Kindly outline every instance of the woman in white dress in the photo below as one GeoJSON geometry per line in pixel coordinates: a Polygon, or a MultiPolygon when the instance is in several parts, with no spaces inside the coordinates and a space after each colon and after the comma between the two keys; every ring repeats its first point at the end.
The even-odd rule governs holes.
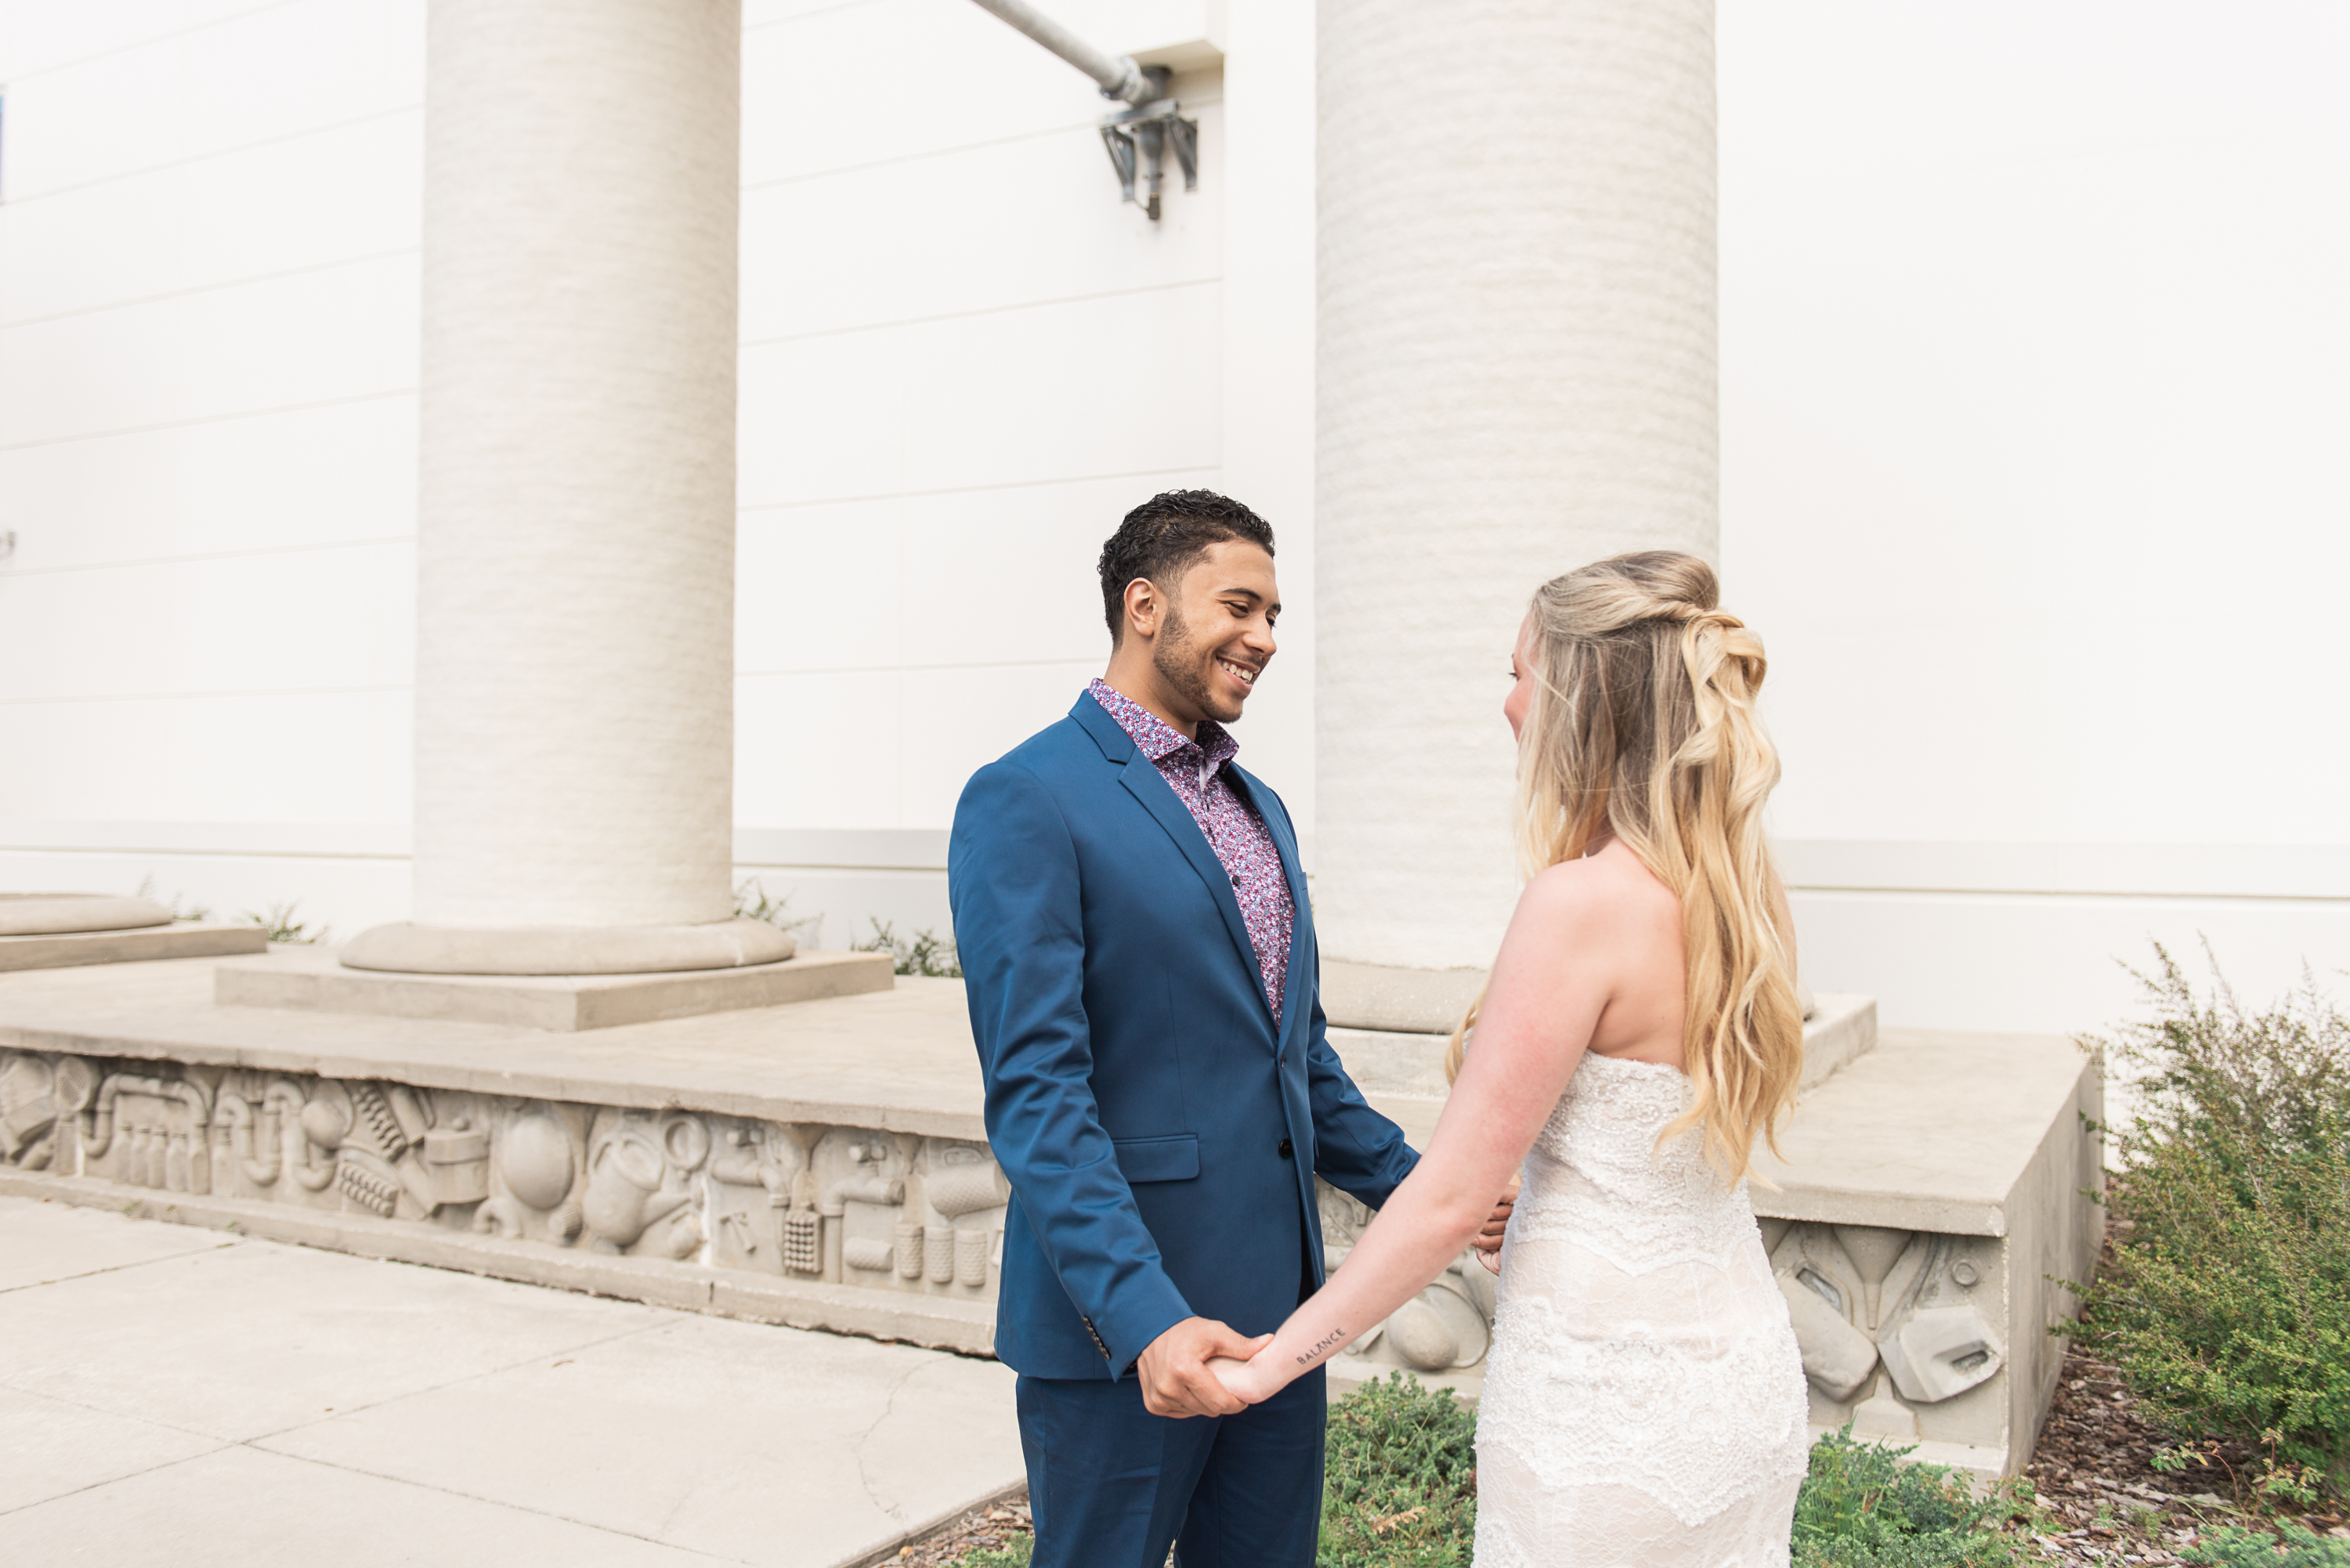
{"type": "Polygon", "coordinates": [[[1477,1568],[1783,1568],[1807,1448],[1805,1385],[1786,1309],[1771,1274],[1745,1191],[1751,1156],[1792,1104],[1802,1056],[1792,927],[1760,825],[1779,766],[1754,708],[1765,664],[1760,639],[1719,607],[1715,574],[1695,556],[1651,551],[1604,560],[1543,585],[1521,629],[1504,713],[1519,738],[1519,833],[1528,879],[1480,1002],[1454,1036],[1452,1094],[1425,1155],[1332,1278],[1251,1361],[1211,1364],[1242,1398],[1261,1400],[1383,1320],[1461,1254],[1516,1170],[1524,1181],[1500,1256],[1497,1316],[1479,1415],[1477,1568]]]}

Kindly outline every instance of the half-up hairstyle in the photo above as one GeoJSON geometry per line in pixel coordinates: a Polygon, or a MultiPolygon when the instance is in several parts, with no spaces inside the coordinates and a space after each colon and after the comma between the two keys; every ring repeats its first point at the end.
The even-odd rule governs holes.
{"type": "MultiPolygon", "coordinates": [[[[1776,1151],[1776,1127],[1792,1105],[1802,1065],[1802,1026],[1788,934],[1779,928],[1772,857],[1762,829],[1762,810],[1781,770],[1754,704],[1767,666],[1760,639],[1720,607],[1717,576],[1703,560],[1679,552],[1649,551],[1614,556],[1550,580],[1534,595],[1526,649],[1536,688],[1521,733],[1517,794],[1520,863],[1526,877],[1582,855],[1596,839],[1617,837],[1681,902],[1687,969],[1684,1065],[1694,1092],[1690,1110],[1664,1131],[1665,1138],[1702,1127],[1708,1154],[1731,1179],[1749,1174],[1757,1133],[1776,1151]]],[[[1457,1073],[1475,1007],[1454,1033],[1447,1070],[1457,1073]]]]}

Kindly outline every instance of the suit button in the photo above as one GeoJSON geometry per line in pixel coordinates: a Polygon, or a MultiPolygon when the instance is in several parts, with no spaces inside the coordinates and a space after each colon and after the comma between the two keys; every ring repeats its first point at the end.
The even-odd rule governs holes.
{"type": "Polygon", "coordinates": [[[1276,1151],[1282,1159],[1294,1159],[1294,1149],[1292,1140],[1284,1138],[1280,1141],[1276,1151]]]}

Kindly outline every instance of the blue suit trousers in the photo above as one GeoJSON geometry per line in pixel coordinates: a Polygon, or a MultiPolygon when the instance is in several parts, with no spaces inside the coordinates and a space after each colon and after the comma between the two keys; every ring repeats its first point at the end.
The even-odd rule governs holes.
{"type": "Polygon", "coordinates": [[[1312,1568],[1315,1556],[1322,1487],[1326,1396],[1325,1372],[1318,1366],[1272,1398],[1232,1417],[1170,1418],[1149,1414],[1137,1380],[1018,1378],[1016,1398],[1037,1542],[1032,1568],[1163,1568],[1171,1541],[1179,1568],[1312,1568]]]}

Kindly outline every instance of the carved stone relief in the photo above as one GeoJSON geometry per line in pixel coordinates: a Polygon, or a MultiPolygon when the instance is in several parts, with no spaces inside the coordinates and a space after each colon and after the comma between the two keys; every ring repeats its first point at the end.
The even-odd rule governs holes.
{"type": "Polygon", "coordinates": [[[987,1300],[993,1295],[1008,1188],[984,1144],[821,1124],[783,1123],[680,1110],[654,1112],[416,1087],[403,1084],[0,1051],[0,1161],[16,1168],[202,1196],[256,1200],[469,1231],[501,1241],[811,1279],[877,1290],[987,1300]]]}
{"type": "Polygon", "coordinates": [[[1857,1226],[1763,1220],[1764,1236],[1775,1277],[1787,1303],[1814,1395],[1814,1419],[1831,1426],[1851,1417],[1865,1431],[1917,1437],[1919,1412],[1935,1412],[1931,1424],[1962,1438],[1975,1414],[1971,1407],[1997,1393],[1990,1386],[2007,1362],[2002,1289],[2005,1244],[1999,1239],[1857,1226]]]}

